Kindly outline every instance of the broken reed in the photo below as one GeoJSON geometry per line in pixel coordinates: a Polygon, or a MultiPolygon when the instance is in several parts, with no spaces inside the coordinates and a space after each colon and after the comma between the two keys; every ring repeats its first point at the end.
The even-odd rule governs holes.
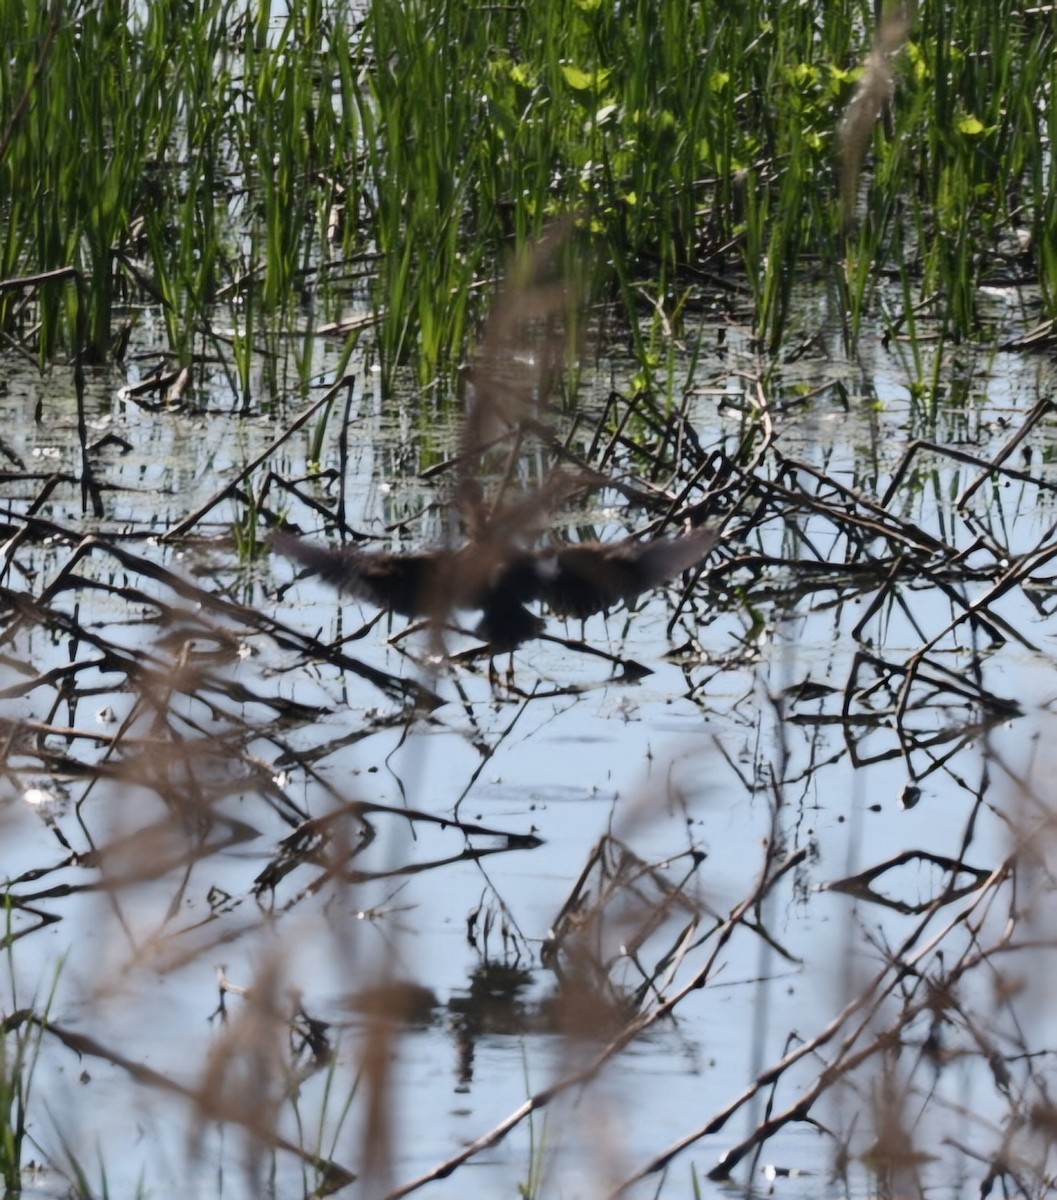
{"type": "MultiPolygon", "coordinates": [[[[378,320],[377,353],[385,375],[410,362],[422,384],[447,374],[465,351],[498,263],[560,213],[576,212],[593,250],[594,293],[619,297],[645,383],[670,375],[662,342],[678,335],[683,304],[706,277],[743,281],[760,347],[775,355],[789,331],[837,317],[853,347],[888,277],[900,327],[918,304],[950,340],[978,333],[977,297],[1002,253],[1022,232],[1034,235],[1019,268],[1054,305],[1054,176],[1050,66],[1057,15],[1005,0],[896,7],[908,33],[905,47],[890,46],[891,85],[870,122],[851,188],[854,220],[842,233],[838,133],[875,42],[874,5],[848,0],[819,7],[751,0],[733,15],[726,5],[665,0],[480,6],[441,0],[377,0],[366,7],[302,0],[281,11],[231,0],[198,5],[58,2],[0,9],[0,269],[0,282],[65,268],[78,278],[0,289],[0,330],[32,346],[42,365],[71,348],[101,358],[137,304],[161,305],[169,347],[186,362],[193,350],[224,358],[241,401],[249,401],[254,355],[363,299],[364,279],[378,320]],[[836,312],[796,313],[793,286],[806,267],[835,283],[836,312]]],[[[311,344],[305,344],[298,371],[310,374],[311,344]]]]}

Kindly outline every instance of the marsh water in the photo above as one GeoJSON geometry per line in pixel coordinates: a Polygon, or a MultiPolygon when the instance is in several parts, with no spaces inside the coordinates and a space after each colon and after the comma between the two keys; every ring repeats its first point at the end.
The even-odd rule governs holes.
{"type": "MultiPolygon", "coordinates": [[[[584,624],[558,622],[490,670],[470,627],[439,634],[339,597],[260,544],[253,555],[232,534],[267,510],[321,539],[339,497],[347,526],[392,549],[438,545],[449,533],[443,474],[424,470],[455,451],[461,415],[414,394],[383,395],[368,360],[347,365],[342,417],[286,435],[292,422],[336,380],[325,341],[307,390],[258,375],[248,410],[218,373],[177,404],[143,404],[127,390],[138,368],[89,372],[81,437],[72,373],[3,363],[5,561],[3,867],[10,898],[7,1008],[48,1014],[34,1046],[29,1132],[40,1153],[39,1193],[63,1194],[77,1168],[113,1194],[312,1194],[333,1163],[361,1175],[361,1194],[384,1195],[434,1171],[424,1195],[680,1194],[723,1187],[816,1197],[916,1187],[941,1196],[974,1193],[1000,1151],[1026,1179],[1048,1178],[1050,1145],[1041,1111],[1052,1052],[1052,785],[1055,777],[1052,458],[1051,363],[1040,355],[949,352],[950,391],[923,408],[896,345],[849,364],[834,345],[762,370],[746,336],[729,323],[686,393],[672,387],[697,447],[738,459],[739,485],[708,515],[725,533],[705,572],[584,624]],[[905,555],[851,553],[846,518],[873,547],[899,535],[905,555]],[[747,1140],[726,1184],[708,1181],[726,1151],[747,1140]],[[800,1116],[751,1135],[810,1096],[800,1116]],[[762,426],[755,458],[734,451],[762,426]],[[622,1029],[657,1013],[620,1046],[622,1029]],[[296,486],[267,491],[266,472],[296,486]]],[[[552,519],[560,537],[619,538],[649,521],[617,484],[641,484],[649,470],[618,448],[606,464],[614,483],[552,519]]],[[[613,348],[597,347],[558,425],[586,455],[611,396],[632,390],[613,348]]],[[[654,476],[649,486],[673,496],[679,480],[654,476]]],[[[1010,296],[1009,324],[1027,318],[1010,296]]]]}

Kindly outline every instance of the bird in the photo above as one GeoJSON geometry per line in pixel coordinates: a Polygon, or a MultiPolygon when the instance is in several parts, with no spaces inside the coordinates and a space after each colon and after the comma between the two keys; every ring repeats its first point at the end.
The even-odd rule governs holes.
{"type": "Polygon", "coordinates": [[[701,564],[715,546],[719,535],[708,527],[673,536],[646,541],[631,537],[610,542],[590,541],[526,549],[486,537],[472,538],[459,548],[441,547],[409,552],[368,551],[357,548],[332,549],[277,530],[272,535],[272,547],[350,597],[411,618],[442,618],[452,611],[478,611],[482,614],[475,631],[496,651],[512,650],[543,633],[546,623],[526,606],[539,601],[557,617],[583,620],[622,603],[632,605],[640,595],[701,564]]]}

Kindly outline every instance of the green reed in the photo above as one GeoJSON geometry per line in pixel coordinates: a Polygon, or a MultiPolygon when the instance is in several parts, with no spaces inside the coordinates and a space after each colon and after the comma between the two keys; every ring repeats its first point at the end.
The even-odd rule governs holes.
{"type": "MultiPolygon", "coordinates": [[[[6,1195],[15,1196],[21,1194],[24,1153],[32,1143],[30,1111],[34,1077],[41,1048],[42,1030],[40,1022],[31,1019],[31,1009],[22,1007],[24,1001],[17,993],[16,984],[17,978],[14,947],[18,936],[14,929],[13,910],[10,903],[6,903],[5,940],[8,986],[5,1001],[10,1005],[0,1026],[0,1174],[6,1195]]],[[[55,968],[49,992],[44,999],[42,1020],[46,1020],[51,1010],[62,965],[61,960],[55,968]]]]}
{"type": "MultiPolygon", "coordinates": [[[[464,355],[502,262],[555,218],[574,213],[594,252],[588,293],[616,298],[631,329],[638,324],[643,295],[660,298],[700,287],[702,272],[743,276],[753,297],[756,341],[773,356],[790,329],[795,284],[806,270],[836,280],[847,342],[853,348],[888,278],[907,272],[913,297],[952,341],[981,335],[977,299],[1001,244],[1016,227],[1033,231],[1034,272],[1047,303],[1054,303],[1054,198],[1052,62],[1056,16],[1007,1],[916,6],[890,55],[891,88],[872,119],[842,210],[838,134],[876,39],[873,4],[846,0],[823,6],[749,0],[734,15],[716,0],[690,6],[679,0],[582,0],[484,8],[450,0],[375,0],[367,6],[297,0],[282,11],[243,0],[152,4],[60,2],[0,10],[0,36],[9,50],[0,66],[0,279],[73,268],[80,278],[82,319],[68,280],[0,291],[0,331],[25,341],[45,363],[60,353],[107,354],[117,322],[144,304],[161,304],[169,347],[185,361],[198,352],[230,354],[220,334],[234,326],[239,343],[233,369],[245,403],[261,338],[278,354],[280,337],[342,307],[341,262],[369,270],[383,380],[408,363],[422,385],[448,379],[464,355]]],[[[647,377],[657,356],[655,330],[635,342],[647,377]]]]}

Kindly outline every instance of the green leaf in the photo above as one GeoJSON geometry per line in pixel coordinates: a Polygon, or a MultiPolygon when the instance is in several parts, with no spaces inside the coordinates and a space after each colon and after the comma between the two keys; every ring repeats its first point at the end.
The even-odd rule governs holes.
{"type": "Polygon", "coordinates": [[[576,91],[599,91],[604,88],[611,74],[611,69],[601,69],[594,71],[584,71],[570,64],[562,64],[561,69],[566,82],[576,91]]]}

